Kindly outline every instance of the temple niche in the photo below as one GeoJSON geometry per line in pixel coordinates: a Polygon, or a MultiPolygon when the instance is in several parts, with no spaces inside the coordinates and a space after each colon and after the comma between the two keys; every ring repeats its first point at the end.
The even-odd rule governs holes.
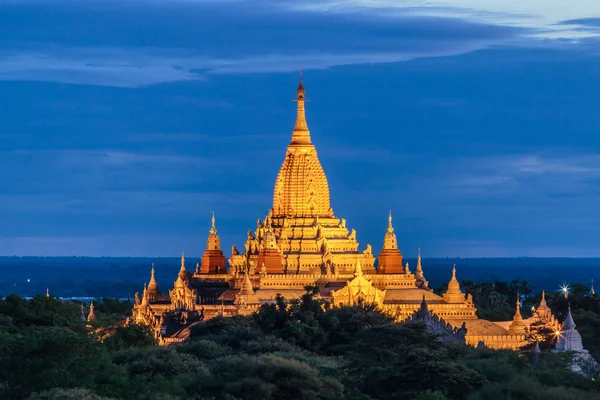
{"type": "MultiPolygon", "coordinates": [[[[305,286],[319,286],[321,300],[335,306],[375,304],[396,316],[398,322],[422,319],[431,330],[441,332],[450,339],[476,346],[481,343],[494,348],[516,348],[522,345],[530,322],[521,318],[518,308],[513,321],[495,323],[478,318],[471,296],[463,293],[454,268],[445,294],[439,297],[429,288],[419,251],[414,274],[400,251],[390,212],[386,231],[382,230],[383,246],[376,261],[371,244],[360,246],[357,230],[348,227],[346,219],[337,217],[331,205],[328,181],[311,138],[305,114],[305,89],[301,77],[296,92],[296,120],[283,161],[275,180],[272,205],[264,219],[257,219],[256,228],[248,230],[245,236],[243,249],[233,245],[228,261],[223,253],[213,214],[204,252],[193,273],[187,271],[183,256],[180,270],[171,290],[165,295],[159,290],[152,267],[150,283],[145,289],[141,299],[137,293],[131,321],[151,326],[161,344],[178,343],[186,338],[192,325],[217,316],[229,316],[252,313],[265,303],[273,302],[279,294],[287,299],[297,299],[305,293],[305,286]]],[[[538,310],[554,323],[555,319],[543,303],[538,310]]]]}

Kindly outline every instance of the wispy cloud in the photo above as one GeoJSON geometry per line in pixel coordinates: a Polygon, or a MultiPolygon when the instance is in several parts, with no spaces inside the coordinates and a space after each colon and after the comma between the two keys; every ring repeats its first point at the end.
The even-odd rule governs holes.
{"type": "Polygon", "coordinates": [[[14,194],[43,193],[56,193],[61,192],[70,194],[87,195],[106,190],[119,190],[128,191],[145,190],[154,191],[169,188],[173,190],[201,182],[213,182],[222,173],[226,173],[227,167],[235,167],[239,161],[232,159],[219,161],[220,169],[214,172],[214,158],[209,155],[202,157],[179,153],[175,154],[126,151],[111,149],[25,149],[1,152],[5,168],[0,170],[0,180],[12,187],[14,194]]]}
{"type": "Polygon", "coordinates": [[[212,74],[280,73],[297,71],[300,64],[305,69],[326,69],[338,66],[400,62],[423,58],[451,56],[463,54],[488,47],[494,42],[483,40],[473,40],[464,43],[440,41],[437,45],[418,49],[402,49],[386,52],[370,52],[338,53],[307,51],[300,54],[269,54],[227,59],[204,57],[177,57],[157,52],[147,53],[142,49],[106,48],[68,49],[64,48],[56,54],[48,53],[4,54],[0,62],[0,80],[25,80],[108,86],[131,88],[178,81],[203,80],[212,74]],[[69,56],[62,56],[66,52],[70,52],[69,56]]]}
{"type": "Polygon", "coordinates": [[[64,13],[65,3],[94,22],[81,31],[83,37],[91,37],[84,45],[76,33],[82,28],[72,21],[74,32],[67,41],[60,27],[37,25],[24,34],[28,39],[21,44],[10,41],[3,52],[0,40],[0,80],[50,81],[71,84],[99,85],[132,88],[173,82],[202,80],[213,74],[274,73],[295,71],[300,64],[306,69],[325,69],[337,66],[400,62],[422,58],[454,56],[497,46],[547,46],[549,42],[536,39],[562,39],[555,44],[562,47],[564,40],[577,40],[600,36],[600,31],[593,17],[600,17],[600,3],[592,0],[569,2],[561,0],[502,1],[456,0],[413,1],[367,0],[348,1],[325,0],[316,2],[293,1],[285,2],[261,1],[226,3],[210,1],[128,1],[126,7],[119,7],[118,2],[110,3],[113,15],[136,15],[131,27],[117,25],[116,34],[106,33],[104,17],[95,20],[94,7],[67,1],[54,2],[64,19],[73,17],[64,13]],[[200,19],[192,23],[188,17],[183,24],[167,24],[161,16],[161,30],[169,37],[178,38],[169,44],[156,39],[150,48],[145,37],[139,38],[139,31],[150,29],[159,22],[153,13],[126,14],[138,10],[156,12],[157,8],[177,20],[188,11],[200,19]],[[34,32],[47,29],[50,35],[36,36],[34,32]],[[98,38],[92,40],[93,34],[98,27],[98,38]]]}
{"type": "Polygon", "coordinates": [[[515,188],[519,185],[532,185],[532,179],[545,183],[554,190],[560,190],[561,186],[556,186],[557,182],[567,181],[568,185],[562,186],[563,190],[572,190],[574,185],[600,178],[600,155],[592,154],[558,156],[545,156],[533,154],[525,154],[523,155],[495,156],[464,160],[456,164],[459,170],[455,172],[454,177],[447,182],[449,186],[466,188],[485,189],[492,187],[511,187],[515,188]]]}
{"type": "Polygon", "coordinates": [[[0,63],[0,80],[17,80],[46,81],[73,84],[84,84],[123,87],[135,87],[151,85],[159,83],[202,79],[202,75],[192,72],[191,69],[202,68],[204,62],[198,59],[192,60],[183,60],[159,55],[151,56],[135,49],[104,49],[100,48],[76,49],[63,49],[56,54],[35,52],[4,54],[0,63]],[[70,53],[68,56],[62,53],[70,53]],[[187,65],[182,68],[181,64],[187,65]]]}
{"type": "MultiPolygon", "coordinates": [[[[350,8],[327,15],[321,8],[307,10],[300,1],[280,2],[262,1],[231,3],[205,2],[157,2],[138,1],[119,8],[114,2],[110,11],[116,17],[114,32],[106,32],[106,15],[94,13],[94,7],[74,2],[58,2],[63,6],[49,7],[47,12],[56,14],[55,18],[73,26],[74,33],[66,37],[60,24],[34,20],[32,28],[22,33],[20,24],[5,29],[8,36],[21,34],[22,39],[7,41],[0,36],[0,80],[24,80],[124,87],[140,87],[171,82],[201,80],[215,74],[274,73],[296,71],[301,64],[305,69],[325,69],[337,66],[400,62],[422,58],[459,55],[505,43],[516,37],[518,29],[465,21],[455,18],[428,17],[414,14],[382,15],[374,6],[362,11],[350,8]],[[160,25],[160,36],[150,41],[138,32],[157,29],[160,25]],[[72,15],[82,15],[90,22],[83,29],[72,15]],[[169,17],[182,23],[169,23],[169,17]],[[65,12],[65,4],[69,4],[69,13],[65,12]],[[37,31],[48,32],[43,37],[37,31]]],[[[23,7],[23,17],[38,11],[23,7]]],[[[19,7],[11,8],[11,12],[19,13],[19,7]]],[[[4,16],[9,27],[13,21],[4,16]]]]}
{"type": "Polygon", "coordinates": [[[22,157],[47,159],[50,163],[67,165],[72,166],[130,166],[136,164],[151,164],[163,166],[169,164],[174,165],[189,164],[198,165],[202,164],[207,165],[210,161],[206,157],[152,153],[148,153],[110,149],[14,149],[0,152],[8,162],[8,157],[20,158],[22,157]]]}
{"type": "Polygon", "coordinates": [[[402,15],[453,18],[488,24],[510,26],[526,29],[521,33],[525,36],[543,39],[578,39],[600,36],[600,32],[592,26],[581,20],[600,16],[600,3],[594,0],[581,0],[568,2],[563,0],[531,0],[527,1],[513,0],[492,0],[488,1],[474,0],[417,0],[405,1],[383,0],[358,0],[352,1],[327,0],[311,3],[292,3],[294,8],[299,9],[326,12],[344,12],[364,10],[380,10],[389,16],[390,12],[402,15]]]}

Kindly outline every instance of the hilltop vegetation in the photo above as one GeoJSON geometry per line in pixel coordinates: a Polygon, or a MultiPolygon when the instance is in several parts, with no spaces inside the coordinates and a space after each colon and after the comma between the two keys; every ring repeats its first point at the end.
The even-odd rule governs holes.
{"type": "MultiPolygon", "coordinates": [[[[190,340],[181,345],[165,348],[157,347],[146,328],[134,325],[112,329],[107,337],[108,328],[124,317],[130,304],[106,300],[96,306],[97,321],[91,324],[79,321],[80,305],[39,296],[29,302],[13,294],[0,302],[0,399],[66,400],[147,399],[212,399],[216,400],[255,399],[350,399],[354,400],[389,399],[468,399],[472,400],[533,399],[555,400],[580,398],[600,399],[600,383],[567,371],[568,357],[547,352],[536,357],[531,353],[520,354],[512,351],[495,351],[441,343],[420,324],[403,325],[394,323],[389,315],[371,306],[337,308],[325,311],[314,297],[314,289],[310,288],[302,299],[288,303],[281,297],[273,304],[263,306],[258,313],[248,317],[216,318],[194,327],[190,340]]],[[[598,336],[600,326],[592,324],[587,328],[579,318],[598,321],[598,299],[574,295],[571,300],[575,318],[582,331],[598,336]]],[[[550,306],[563,307],[558,297],[550,306]]],[[[584,336],[584,344],[588,345],[589,336],[584,336]]]]}

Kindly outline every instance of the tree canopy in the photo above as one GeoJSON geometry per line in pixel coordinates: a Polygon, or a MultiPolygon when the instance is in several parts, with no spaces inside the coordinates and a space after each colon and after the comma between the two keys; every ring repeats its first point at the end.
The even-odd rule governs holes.
{"type": "MultiPolygon", "coordinates": [[[[421,400],[470,399],[600,399],[600,383],[567,370],[569,358],[563,354],[488,350],[441,342],[420,323],[397,324],[391,315],[372,305],[330,308],[318,299],[316,288],[307,287],[306,294],[295,301],[279,297],[271,304],[265,304],[251,316],[217,317],[193,326],[189,340],[179,345],[158,348],[148,328],[132,325],[115,327],[115,323],[128,311],[124,303],[107,299],[96,305],[97,321],[91,323],[79,321],[80,305],[40,296],[28,301],[13,294],[0,301],[0,399],[60,400],[78,399],[91,400],[127,399],[272,400],[343,399],[358,400],[417,399],[421,400]]],[[[598,299],[574,293],[569,301],[586,346],[594,346],[600,335],[598,299]]],[[[502,285],[476,285],[469,286],[476,300],[494,307],[494,297],[477,297],[502,285]]],[[[548,294],[548,303],[556,313],[565,312],[568,300],[548,294]]],[[[496,292],[505,303],[509,301],[511,284],[506,284],[507,293],[496,292]]]]}

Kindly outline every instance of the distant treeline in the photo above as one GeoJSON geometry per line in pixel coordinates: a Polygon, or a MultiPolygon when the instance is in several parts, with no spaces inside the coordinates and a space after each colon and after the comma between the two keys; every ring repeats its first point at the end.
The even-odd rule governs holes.
{"type": "MultiPolygon", "coordinates": [[[[84,296],[125,298],[142,289],[143,283],[149,280],[150,269],[153,262],[156,267],[156,275],[159,285],[165,289],[171,288],[180,267],[180,258],[62,257],[0,257],[0,294],[16,293],[26,296],[37,294],[45,294],[47,288],[53,293],[63,297],[84,296]]],[[[595,278],[600,282],[600,259],[534,258],[476,258],[470,259],[448,258],[423,258],[423,266],[425,275],[433,289],[442,286],[450,279],[452,265],[456,263],[458,279],[480,282],[523,280],[531,283],[533,292],[539,293],[543,289],[550,291],[557,291],[563,282],[577,282],[589,286],[588,282],[595,278]]],[[[186,262],[189,271],[194,271],[196,263],[200,261],[198,257],[187,257],[186,262]]],[[[416,266],[416,260],[408,258],[409,265],[416,266]]]]}

